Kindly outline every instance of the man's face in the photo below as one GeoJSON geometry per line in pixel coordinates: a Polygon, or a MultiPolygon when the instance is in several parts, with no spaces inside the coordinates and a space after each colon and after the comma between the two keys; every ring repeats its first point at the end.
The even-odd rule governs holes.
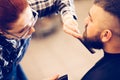
{"type": "Polygon", "coordinates": [[[93,5],[90,10],[89,13],[88,17],[86,19],[85,30],[83,34],[83,40],[86,45],[91,48],[100,49],[104,47],[104,44],[101,39],[102,38],[102,34],[101,36],[102,32],[106,29],[109,29],[109,27],[114,26],[115,23],[113,23],[114,19],[114,17],[109,13],[105,11],[100,7],[96,5],[93,5]]]}

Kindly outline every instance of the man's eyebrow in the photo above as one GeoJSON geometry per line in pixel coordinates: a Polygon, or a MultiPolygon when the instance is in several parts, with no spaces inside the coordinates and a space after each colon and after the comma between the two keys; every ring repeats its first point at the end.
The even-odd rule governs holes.
{"type": "Polygon", "coordinates": [[[92,18],[91,14],[89,13],[91,12],[88,12],[89,18],[90,16],[91,21],[93,21],[92,18]]]}
{"type": "Polygon", "coordinates": [[[88,15],[91,17],[90,11],[89,13],[88,11],[88,15]]]}

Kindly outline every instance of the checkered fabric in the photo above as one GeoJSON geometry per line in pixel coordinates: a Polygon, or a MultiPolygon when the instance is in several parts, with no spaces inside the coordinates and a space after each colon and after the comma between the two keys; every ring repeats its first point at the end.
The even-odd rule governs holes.
{"type": "Polygon", "coordinates": [[[39,17],[40,17],[44,16],[49,15],[56,12],[63,15],[63,16],[68,13],[70,13],[75,16],[76,16],[74,8],[73,9],[74,3],[70,3],[74,1],[64,0],[28,0],[29,3],[31,7],[39,13],[39,17]]]}

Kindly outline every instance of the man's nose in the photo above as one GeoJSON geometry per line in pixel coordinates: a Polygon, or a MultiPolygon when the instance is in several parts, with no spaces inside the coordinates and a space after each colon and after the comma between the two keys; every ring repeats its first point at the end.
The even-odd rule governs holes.
{"type": "Polygon", "coordinates": [[[89,18],[87,16],[84,21],[85,25],[89,23],[89,18]]]}

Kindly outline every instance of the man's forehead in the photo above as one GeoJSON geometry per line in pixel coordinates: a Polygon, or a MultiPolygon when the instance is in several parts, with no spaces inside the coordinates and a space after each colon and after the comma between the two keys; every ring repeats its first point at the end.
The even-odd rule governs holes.
{"type": "Polygon", "coordinates": [[[99,15],[102,14],[100,15],[104,14],[104,12],[102,8],[96,5],[93,5],[90,9],[90,11],[89,11],[91,15],[99,15]]]}
{"type": "Polygon", "coordinates": [[[106,11],[101,7],[99,5],[95,5],[95,4],[91,7],[90,11],[93,12],[97,13],[98,14],[104,14],[112,16],[114,15],[110,13],[111,12],[106,11]]]}
{"type": "Polygon", "coordinates": [[[106,11],[102,8],[100,6],[94,5],[93,5],[90,10],[90,13],[93,17],[103,19],[109,20],[110,19],[114,19],[116,17],[114,16],[110,13],[106,11]]]}
{"type": "Polygon", "coordinates": [[[118,25],[119,21],[118,23],[118,18],[112,14],[106,11],[101,7],[97,5],[93,5],[90,10],[90,15],[92,16],[93,22],[94,20],[97,21],[99,23],[104,25],[104,24],[109,27],[112,26],[118,25]]]}

